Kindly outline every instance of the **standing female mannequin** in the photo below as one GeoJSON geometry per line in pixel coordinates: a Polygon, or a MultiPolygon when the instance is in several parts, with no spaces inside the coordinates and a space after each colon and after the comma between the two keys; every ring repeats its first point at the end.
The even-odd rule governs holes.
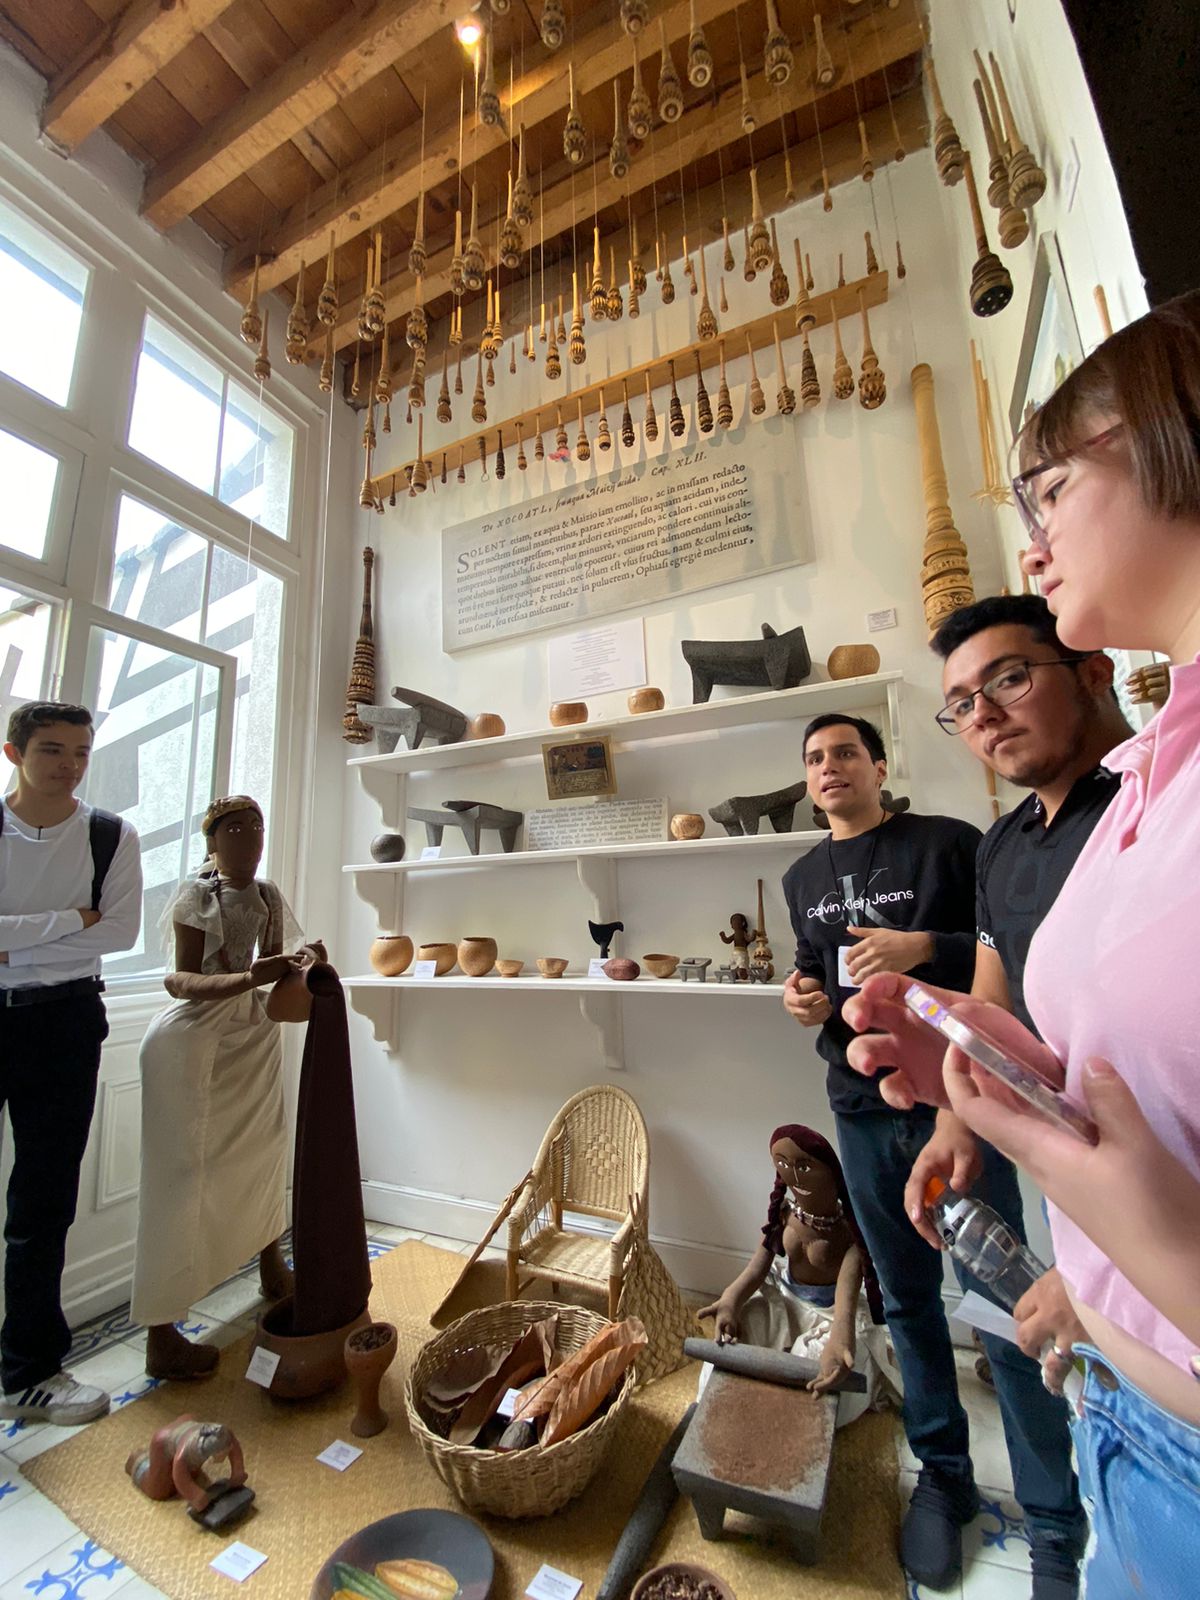
{"type": "Polygon", "coordinates": [[[190,1343],[175,1327],[192,1305],[258,1253],[263,1294],[274,1301],[289,1293],[292,1279],[277,1242],[285,1226],[287,1152],[280,1037],[259,991],[303,966],[306,954],[282,955],[285,945],[294,948],[301,933],[275,884],[255,877],[263,849],[262,809],[247,795],[214,800],[202,822],[210,857],[197,877],[184,881],[162,920],[174,932],[176,969],[164,982],[175,1002],[155,1018],[142,1044],[142,1160],[132,1317],[148,1327],[147,1370],[154,1377],[186,1380],[211,1374],[219,1360],[216,1346],[190,1343]]]}

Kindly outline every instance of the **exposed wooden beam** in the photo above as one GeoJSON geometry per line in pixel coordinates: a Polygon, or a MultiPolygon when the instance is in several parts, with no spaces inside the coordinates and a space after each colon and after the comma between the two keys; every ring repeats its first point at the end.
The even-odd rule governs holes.
{"type": "Polygon", "coordinates": [[[134,0],[51,82],[41,123],[46,136],[65,152],[70,152],[109,118],[231,5],[232,0],[134,0]]]}
{"type": "MultiPolygon", "coordinates": [[[[291,211],[259,241],[249,239],[231,248],[226,257],[226,286],[237,298],[245,297],[255,253],[261,254],[260,287],[274,287],[295,275],[302,259],[309,262],[324,255],[331,229],[341,244],[381,222],[457,171],[459,132],[457,108],[427,131],[423,165],[419,128],[405,133],[383,150],[372,151],[343,176],[291,211]]],[[[921,34],[911,9],[901,14],[889,10],[861,17],[847,14],[846,23],[855,30],[850,48],[844,27],[831,27],[826,37],[840,86],[849,81],[851,61],[863,73],[877,71],[881,57],[868,30],[875,33],[885,66],[921,50],[921,34]]],[[[569,90],[563,63],[556,54],[541,62],[514,83],[510,102],[506,87],[501,88],[501,102],[510,107],[509,124],[531,127],[565,113],[569,90]]],[[[630,68],[633,48],[617,21],[609,21],[576,40],[574,51],[577,89],[581,98],[630,68]]],[[[485,157],[510,142],[507,130],[480,126],[469,131],[467,147],[472,159],[485,157]]],[[[679,3],[662,14],[669,40],[674,46],[689,33],[689,5],[679,3]]],[[[811,84],[816,52],[810,43],[797,47],[795,68],[787,89],[794,93],[798,83],[811,84]]],[[[658,26],[651,28],[642,62],[643,81],[653,97],[658,71],[658,26]]],[[[696,0],[696,19],[704,26],[730,9],[731,0],[696,0]]],[[[764,117],[777,115],[775,95],[758,72],[752,79],[753,93],[764,102],[764,117]]],[[[804,100],[792,104],[808,104],[817,96],[811,89],[804,100]]],[[[677,69],[683,57],[675,50],[677,69]]]]}
{"type": "MultiPolygon", "coordinates": [[[[538,202],[539,229],[544,215],[544,231],[547,239],[590,220],[592,214],[626,201],[626,196],[675,177],[681,168],[742,137],[740,86],[732,85],[718,97],[689,112],[676,123],[671,138],[660,136],[635,159],[626,178],[615,181],[608,172],[606,159],[601,158],[595,183],[595,203],[591,204],[590,170],[577,175],[579,182],[566,179],[544,191],[538,202]]],[[[405,270],[395,274],[382,284],[389,323],[407,314],[413,303],[414,278],[405,270]]],[[[423,279],[424,300],[433,300],[448,290],[453,244],[430,253],[423,279]]],[[[776,114],[785,114],[811,104],[814,92],[809,75],[800,70],[774,97],[776,114]]],[[[346,303],[334,331],[335,348],[340,350],[356,341],[358,304],[346,303]]],[[[875,113],[875,147],[877,163],[886,158],[886,140],[891,138],[885,107],[881,121],[875,113]]],[[[480,237],[490,240],[496,219],[494,208],[480,220],[480,237]]],[[[901,26],[915,49],[919,49],[918,24],[913,20],[901,26]]]]}
{"type": "Polygon", "coordinates": [[[371,0],[364,8],[348,8],[344,15],[199,134],[193,142],[153,172],[147,180],[141,210],[157,226],[168,229],[390,65],[415,52],[463,11],[463,0],[371,0]]]}

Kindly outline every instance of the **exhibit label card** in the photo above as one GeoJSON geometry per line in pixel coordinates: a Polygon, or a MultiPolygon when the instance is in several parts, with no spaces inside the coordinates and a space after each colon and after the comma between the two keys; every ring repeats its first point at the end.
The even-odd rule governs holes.
{"type": "Polygon", "coordinates": [[[527,851],[540,851],[645,842],[663,842],[667,837],[668,800],[664,797],[635,800],[607,800],[531,809],[525,813],[527,851]]]}
{"type": "Polygon", "coordinates": [[[548,645],[549,697],[551,701],[586,700],[593,695],[642,686],[646,681],[644,624],[641,617],[628,621],[580,631],[550,640],[548,645]]]}
{"type": "Polygon", "coordinates": [[[604,971],[605,957],[594,957],[590,959],[587,976],[591,978],[598,978],[608,982],[612,981],[604,971]]]}
{"type": "Polygon", "coordinates": [[[437,961],[432,960],[419,960],[414,963],[412,970],[413,978],[427,979],[436,977],[437,961]]]}
{"type": "Polygon", "coordinates": [[[257,1551],[240,1541],[235,1541],[209,1563],[212,1569],[239,1582],[243,1581],[260,1568],[268,1559],[266,1554],[257,1551]]]}
{"type": "Polygon", "coordinates": [[[339,1439],[335,1441],[315,1457],[317,1461],[329,1466],[340,1472],[344,1471],[363,1455],[363,1450],[339,1439]]]}
{"type": "Polygon", "coordinates": [[[530,1600],[575,1600],[582,1587],[582,1581],[544,1563],[525,1591],[530,1600]]]}
{"type": "Polygon", "coordinates": [[[254,1351],[247,1368],[246,1375],[247,1379],[269,1389],[280,1360],[280,1355],[260,1347],[254,1351]]]}

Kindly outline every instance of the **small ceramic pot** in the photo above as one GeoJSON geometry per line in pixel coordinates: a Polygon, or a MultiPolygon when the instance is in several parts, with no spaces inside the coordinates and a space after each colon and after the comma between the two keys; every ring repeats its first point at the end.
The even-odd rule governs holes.
{"type": "Polygon", "coordinates": [[[379,935],[373,942],[369,954],[370,963],[381,976],[394,977],[403,974],[412,962],[414,949],[412,939],[402,934],[379,935]]]}
{"type": "Polygon", "coordinates": [[[382,1380],[397,1352],[398,1342],[397,1329],[387,1322],[373,1322],[349,1334],[345,1342],[344,1356],[346,1368],[355,1390],[356,1411],[350,1425],[352,1433],[359,1437],[374,1437],[388,1425],[388,1415],[379,1404],[379,1391],[382,1380]]]}
{"type": "Polygon", "coordinates": [[[670,833],[675,840],[690,840],[700,838],[705,832],[705,821],[703,816],[695,813],[679,813],[672,816],[670,824],[670,833]]]}
{"type": "Polygon", "coordinates": [[[877,673],[881,664],[878,650],[871,644],[855,645],[841,645],[834,648],[827,660],[827,669],[831,680],[841,680],[877,673]]]}
{"type": "Polygon", "coordinates": [[[496,969],[502,978],[516,978],[521,972],[525,963],[521,960],[503,958],[495,962],[496,969]]]}
{"type": "Polygon", "coordinates": [[[442,976],[450,972],[457,962],[458,947],[451,943],[433,943],[420,946],[417,952],[418,961],[432,960],[436,962],[435,976],[442,976]]]}
{"type": "Polygon", "coordinates": [[[720,1600],[736,1600],[734,1593],[719,1575],[694,1563],[686,1562],[672,1562],[656,1566],[644,1574],[633,1589],[631,1600],[642,1600],[658,1587],[660,1579],[672,1579],[685,1580],[680,1586],[681,1592],[705,1593],[705,1586],[720,1600]]]}
{"type": "Polygon", "coordinates": [[[539,971],[544,978],[561,978],[567,967],[568,963],[567,958],[554,958],[544,957],[537,959],[536,963],[539,971]]]}
{"type": "Polygon", "coordinates": [[[291,1295],[258,1315],[255,1345],[280,1356],[280,1362],[268,1387],[272,1396],[283,1399],[306,1399],[341,1385],[346,1379],[345,1345],[348,1335],[371,1322],[366,1307],[345,1326],[315,1335],[295,1335],[291,1332],[293,1303],[291,1295]]]}
{"type": "Polygon", "coordinates": [[[680,958],[674,955],[655,953],[643,955],[642,962],[646,969],[657,979],[669,979],[674,975],[679,963],[680,958]]]}
{"type": "Polygon", "coordinates": [[[506,725],[502,717],[493,712],[481,712],[468,723],[467,739],[484,739],[498,737],[506,733],[506,725]]]}
{"type": "Polygon", "coordinates": [[[629,694],[627,701],[628,710],[632,714],[642,714],[663,709],[665,705],[665,697],[662,691],[655,687],[646,686],[636,689],[629,694]]]}
{"type": "Polygon", "coordinates": [[[588,710],[586,703],[578,702],[562,702],[553,704],[549,711],[549,720],[552,726],[561,727],[587,722],[588,710]]]}
{"type": "Polygon", "coordinates": [[[378,835],[372,840],[369,848],[373,860],[380,863],[393,863],[401,861],[405,856],[406,842],[404,837],[401,833],[385,832],[378,835]]]}
{"type": "Polygon", "coordinates": [[[630,958],[615,957],[605,962],[602,969],[609,979],[617,981],[631,981],[636,980],[640,973],[640,968],[638,963],[630,958]]]}
{"type": "Polygon", "coordinates": [[[497,944],[494,939],[481,936],[463,936],[457,947],[457,956],[458,964],[463,972],[469,977],[481,977],[491,972],[496,962],[497,944]]]}

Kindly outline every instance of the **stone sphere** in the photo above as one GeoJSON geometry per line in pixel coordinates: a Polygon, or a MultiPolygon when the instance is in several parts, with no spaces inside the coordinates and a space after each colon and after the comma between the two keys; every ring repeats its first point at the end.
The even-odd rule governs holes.
{"type": "Polygon", "coordinates": [[[375,836],[370,845],[370,853],[374,861],[381,863],[395,863],[403,860],[406,848],[405,838],[401,833],[385,832],[375,836]]]}

